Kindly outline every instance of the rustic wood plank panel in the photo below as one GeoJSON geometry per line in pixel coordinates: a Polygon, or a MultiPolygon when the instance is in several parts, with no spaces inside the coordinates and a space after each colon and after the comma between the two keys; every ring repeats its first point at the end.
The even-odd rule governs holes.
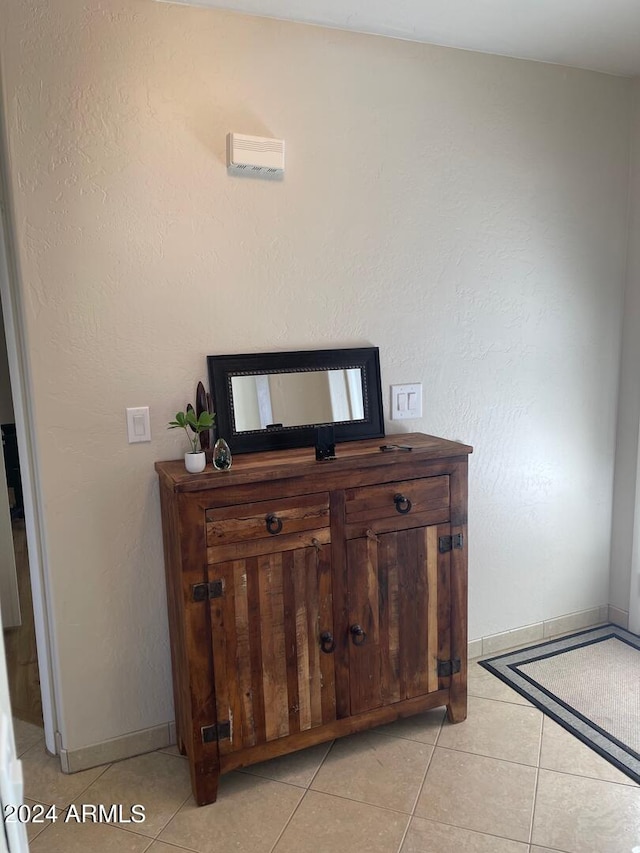
{"type": "MultiPolygon", "coordinates": [[[[438,553],[438,658],[442,660],[450,660],[452,656],[450,644],[451,614],[450,583],[450,551],[442,554],[438,553]]],[[[437,530],[438,537],[451,535],[450,525],[440,525],[437,530]]],[[[438,681],[439,689],[449,688],[450,677],[441,677],[438,681]]]]}
{"type": "Polygon", "coordinates": [[[424,528],[406,531],[398,535],[398,568],[400,575],[400,644],[402,696],[410,698],[427,692],[427,682],[424,663],[427,656],[428,633],[427,628],[427,607],[426,554],[424,528]]]}
{"type": "Polygon", "coordinates": [[[246,561],[235,561],[233,565],[233,582],[235,605],[236,655],[241,711],[242,742],[245,748],[252,746],[257,743],[253,704],[253,685],[252,680],[248,594],[247,571],[246,561]]]}
{"type": "Polygon", "coordinates": [[[450,678],[450,700],[447,706],[448,719],[452,722],[460,722],[466,719],[467,711],[467,564],[468,545],[467,538],[467,492],[468,460],[466,456],[457,460],[451,475],[451,535],[459,534],[463,536],[464,548],[451,551],[451,656],[461,660],[461,671],[450,678]]]}
{"type": "Polygon", "coordinates": [[[230,721],[232,739],[222,739],[219,743],[220,755],[243,747],[242,704],[241,693],[243,686],[237,676],[238,660],[236,625],[236,605],[235,568],[243,569],[243,563],[230,562],[216,566],[215,576],[211,576],[211,580],[222,579],[224,583],[224,593],[221,597],[211,600],[210,604],[217,714],[218,721],[230,721]]]}
{"type": "MultiPolygon", "coordinates": [[[[333,620],[333,603],[331,569],[331,551],[330,546],[324,546],[319,550],[317,571],[318,585],[318,607],[319,611],[318,642],[320,634],[325,631],[331,632],[335,636],[333,620]]],[[[327,723],[336,719],[335,662],[335,652],[328,654],[319,652],[321,683],[321,715],[322,723],[327,723]]]]}
{"type": "Polygon", "coordinates": [[[299,725],[301,731],[311,728],[311,700],[309,662],[309,645],[307,599],[306,566],[305,550],[293,551],[294,561],[293,573],[294,581],[296,616],[296,632],[298,699],[299,713],[299,725]]]}
{"type": "Polygon", "coordinates": [[[379,537],[378,554],[378,572],[380,588],[380,643],[381,675],[381,697],[384,705],[401,700],[400,682],[399,607],[397,533],[389,533],[379,537]]]}
{"type": "Polygon", "coordinates": [[[240,542],[219,546],[212,546],[207,548],[207,559],[210,564],[256,556],[279,553],[279,552],[312,546],[316,540],[320,545],[329,543],[331,539],[330,527],[316,529],[287,535],[283,534],[275,535],[268,538],[240,542]]]}
{"type": "Polygon", "coordinates": [[[297,609],[294,582],[295,573],[294,566],[295,551],[288,551],[282,553],[283,577],[283,589],[285,636],[287,683],[288,706],[289,714],[289,734],[295,733],[300,730],[300,723],[298,679],[297,619],[297,609]]]}
{"type": "Polygon", "coordinates": [[[357,624],[366,632],[366,639],[362,645],[355,645],[349,635],[350,703],[352,715],[382,705],[380,680],[379,613],[377,573],[377,545],[368,538],[347,541],[347,557],[349,576],[349,626],[357,624]]]}
{"type": "Polygon", "coordinates": [[[319,549],[313,548],[305,550],[305,559],[306,591],[307,603],[307,628],[309,667],[309,684],[311,727],[322,724],[322,685],[320,665],[319,630],[319,603],[318,598],[319,588],[318,565],[319,549]]]}
{"type": "Polygon", "coordinates": [[[182,686],[182,699],[185,703],[186,728],[183,735],[183,742],[190,760],[191,781],[196,802],[203,805],[216,797],[219,766],[219,751],[217,742],[203,743],[202,728],[217,721],[215,689],[213,674],[213,652],[211,640],[210,609],[205,602],[194,602],[191,595],[192,585],[206,581],[206,562],[203,558],[205,537],[204,510],[198,500],[191,500],[185,495],[179,495],[177,503],[180,550],[179,568],[175,578],[179,610],[184,627],[184,655],[188,665],[183,669],[182,686]]]}
{"type": "Polygon", "coordinates": [[[425,530],[427,598],[428,605],[427,612],[427,632],[428,638],[427,643],[426,672],[427,690],[431,692],[438,689],[437,661],[438,653],[438,527],[430,527],[425,530]]]}
{"type": "Polygon", "coordinates": [[[348,717],[350,713],[348,624],[349,612],[347,574],[347,551],[344,540],[345,530],[345,499],[343,490],[330,492],[330,509],[332,537],[331,553],[334,636],[337,648],[333,654],[336,698],[336,714],[338,718],[348,717]]]}
{"type": "Polygon", "coordinates": [[[266,741],[266,729],[265,710],[262,679],[263,665],[263,655],[261,641],[261,614],[259,572],[258,559],[254,557],[245,561],[247,578],[247,594],[249,617],[249,638],[251,662],[251,694],[256,741],[260,743],[266,741]]]}
{"type": "Polygon", "coordinates": [[[258,557],[261,621],[261,632],[263,655],[263,689],[265,713],[266,736],[268,740],[288,735],[288,716],[287,685],[282,574],[282,554],[269,554],[258,557]]]}

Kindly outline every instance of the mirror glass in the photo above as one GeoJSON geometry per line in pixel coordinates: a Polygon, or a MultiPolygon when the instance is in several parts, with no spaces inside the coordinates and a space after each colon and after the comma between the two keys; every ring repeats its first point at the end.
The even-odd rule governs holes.
{"type": "Polygon", "coordinates": [[[253,375],[231,376],[234,411],[234,432],[239,432],[323,424],[356,422],[364,419],[363,381],[361,367],[344,369],[311,370],[253,375]]]}

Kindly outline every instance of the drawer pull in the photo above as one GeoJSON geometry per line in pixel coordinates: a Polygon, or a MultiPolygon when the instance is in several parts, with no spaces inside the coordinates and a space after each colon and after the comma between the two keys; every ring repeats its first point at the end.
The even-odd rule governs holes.
{"type": "Polygon", "coordinates": [[[283,523],[280,518],[273,514],[269,514],[266,518],[266,529],[270,534],[275,535],[281,532],[283,527],[283,523]]]}
{"type": "Polygon", "coordinates": [[[366,634],[360,625],[355,624],[350,627],[350,631],[353,644],[357,646],[363,645],[366,639],[366,634]]]}
{"type": "Polygon", "coordinates": [[[331,632],[325,630],[320,636],[320,643],[321,651],[327,654],[334,652],[336,645],[334,638],[331,632]]]}
{"type": "Polygon", "coordinates": [[[393,498],[397,512],[401,514],[405,514],[409,513],[412,507],[412,501],[401,494],[397,493],[393,498]]]}

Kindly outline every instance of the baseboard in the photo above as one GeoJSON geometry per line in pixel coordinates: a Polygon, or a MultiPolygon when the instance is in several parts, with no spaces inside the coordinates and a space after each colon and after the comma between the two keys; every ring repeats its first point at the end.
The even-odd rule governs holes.
{"type": "MultiPolygon", "coordinates": [[[[609,605],[603,605],[591,609],[569,614],[473,640],[468,643],[468,653],[469,659],[494,654],[521,645],[526,645],[607,622],[616,620],[611,618],[611,609],[609,605]]],[[[620,615],[623,611],[617,611],[620,615]]]]}
{"type": "Polygon", "coordinates": [[[73,773],[132,757],[144,753],[167,747],[175,743],[175,725],[172,721],[165,724],[131,733],[99,743],[73,750],[68,750],[63,748],[59,750],[62,771],[66,773],[73,773]]]}
{"type": "Polygon", "coordinates": [[[609,604],[608,613],[608,621],[612,623],[628,630],[629,616],[628,612],[609,604]]]}

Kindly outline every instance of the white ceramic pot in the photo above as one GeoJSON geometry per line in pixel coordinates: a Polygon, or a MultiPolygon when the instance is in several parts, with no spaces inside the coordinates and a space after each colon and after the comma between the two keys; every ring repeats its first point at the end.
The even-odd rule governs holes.
{"type": "Polygon", "coordinates": [[[206,456],[204,451],[194,453],[190,452],[185,453],[184,460],[185,458],[185,468],[190,473],[200,473],[205,470],[206,464],[206,456]]]}

